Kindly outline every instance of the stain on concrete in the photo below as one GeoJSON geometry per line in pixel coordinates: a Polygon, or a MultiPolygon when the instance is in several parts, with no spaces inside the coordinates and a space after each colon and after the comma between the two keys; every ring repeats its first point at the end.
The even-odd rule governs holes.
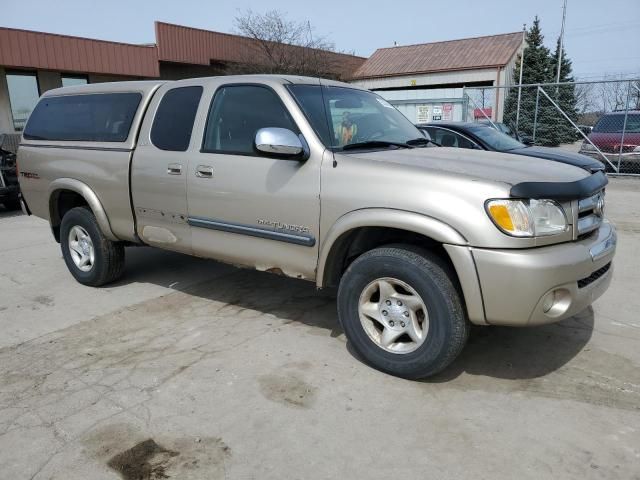
{"type": "Polygon", "coordinates": [[[120,475],[123,480],[159,480],[169,478],[184,480],[205,478],[210,479],[224,478],[226,460],[231,457],[232,451],[220,437],[171,437],[163,435],[145,438],[144,431],[128,424],[117,423],[104,426],[94,430],[83,438],[84,455],[100,463],[104,463],[120,475]],[[123,445],[130,445],[135,442],[132,447],[122,451],[123,445]]]}
{"type": "Polygon", "coordinates": [[[258,380],[261,392],[267,399],[289,406],[304,408],[308,408],[314,403],[317,388],[309,384],[295,375],[288,375],[286,376],[271,374],[259,376],[258,380]]]}
{"type": "Polygon", "coordinates": [[[304,360],[300,361],[290,362],[283,365],[283,368],[287,368],[296,369],[302,371],[307,371],[313,369],[314,364],[308,361],[304,360]]]}
{"type": "Polygon", "coordinates": [[[40,295],[33,297],[32,301],[39,305],[50,307],[55,305],[54,299],[50,296],[44,295],[40,295]]]}
{"type": "Polygon", "coordinates": [[[108,466],[120,474],[124,480],[152,480],[169,478],[166,472],[171,460],[179,455],[179,452],[169,450],[159,445],[152,439],[147,439],[116,455],[107,462],[108,466]]]}

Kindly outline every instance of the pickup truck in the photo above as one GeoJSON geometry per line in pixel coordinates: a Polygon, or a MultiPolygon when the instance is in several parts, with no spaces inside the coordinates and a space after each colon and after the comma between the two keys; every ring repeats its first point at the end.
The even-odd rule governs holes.
{"type": "Polygon", "coordinates": [[[24,210],[49,221],[69,271],[82,285],[101,286],[122,275],[126,246],[147,245],[315,282],[318,288],[337,286],[338,319],[355,351],[372,367],[404,378],[421,378],[438,373],[454,360],[467,341],[470,325],[531,326],[560,321],[585,309],[610,286],[617,233],[603,215],[607,176],[561,163],[493,152],[431,147],[422,133],[382,97],[348,84],[314,78],[270,75],[213,77],[175,81],[140,81],[68,87],[45,92],[27,122],[17,157],[24,210]]]}

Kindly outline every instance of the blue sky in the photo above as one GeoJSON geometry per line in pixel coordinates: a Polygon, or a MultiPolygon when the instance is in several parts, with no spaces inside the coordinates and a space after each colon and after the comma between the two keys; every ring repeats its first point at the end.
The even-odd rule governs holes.
{"type": "MultiPolygon", "coordinates": [[[[368,56],[377,48],[391,46],[396,42],[401,45],[503,33],[521,30],[524,22],[530,25],[534,16],[539,14],[548,47],[553,48],[560,30],[562,0],[460,0],[456,1],[410,0],[395,1],[325,0],[314,2],[299,0],[271,0],[267,3],[254,0],[219,1],[207,0],[154,1],[146,0],[57,0],[2,0],[0,26],[28,29],[134,43],[150,43],[154,41],[153,21],[157,20],[232,33],[237,12],[250,8],[259,13],[267,8],[282,10],[292,19],[311,22],[317,33],[332,40],[340,50],[353,51],[359,55],[368,56]]],[[[569,57],[574,61],[574,73],[586,80],[613,74],[640,77],[640,0],[568,0],[565,44],[569,57]]]]}

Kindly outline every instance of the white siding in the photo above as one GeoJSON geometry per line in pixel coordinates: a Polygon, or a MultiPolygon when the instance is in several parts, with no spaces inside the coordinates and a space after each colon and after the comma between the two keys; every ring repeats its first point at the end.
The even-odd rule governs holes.
{"type": "Polygon", "coordinates": [[[354,80],[351,82],[357,85],[368,89],[389,88],[405,87],[439,85],[479,82],[495,82],[497,78],[498,69],[479,69],[477,70],[467,70],[451,72],[443,72],[427,74],[411,75],[407,75],[392,77],[384,77],[372,79],[354,80]]]}
{"type": "Polygon", "coordinates": [[[415,123],[427,121],[434,121],[435,112],[433,107],[441,109],[442,113],[440,114],[441,120],[462,121],[463,105],[463,88],[446,88],[444,89],[418,89],[386,91],[380,91],[376,92],[391,103],[411,121],[415,123]],[[425,107],[429,110],[428,119],[420,118],[418,112],[419,107],[425,107]],[[451,113],[449,118],[444,114],[447,103],[451,106],[451,113]]]}

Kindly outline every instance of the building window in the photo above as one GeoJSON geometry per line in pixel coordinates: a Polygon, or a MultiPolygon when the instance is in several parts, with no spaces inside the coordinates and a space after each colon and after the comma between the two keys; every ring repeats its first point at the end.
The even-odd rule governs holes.
{"type": "Polygon", "coordinates": [[[8,86],[9,96],[14,127],[16,131],[22,131],[26,123],[27,119],[37,103],[40,95],[36,73],[26,72],[7,72],[6,77],[8,86]]]}
{"type": "Polygon", "coordinates": [[[88,84],[88,77],[83,75],[62,75],[62,86],[65,87],[80,85],[84,85],[88,84]]]}

